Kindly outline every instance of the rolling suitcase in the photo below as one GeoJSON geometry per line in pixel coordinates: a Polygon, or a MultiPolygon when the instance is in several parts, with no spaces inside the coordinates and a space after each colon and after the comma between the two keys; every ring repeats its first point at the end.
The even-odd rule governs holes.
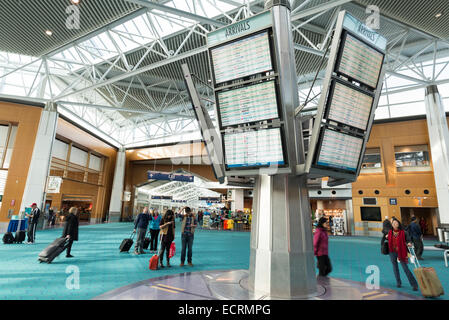
{"type": "Polygon", "coordinates": [[[120,252],[128,252],[132,246],[134,242],[133,243],[133,238],[135,233],[134,231],[131,235],[131,237],[123,240],[120,246],[120,252]]]}
{"type": "Polygon", "coordinates": [[[21,230],[21,226],[22,220],[19,220],[19,222],[17,230],[15,234],[15,243],[23,243],[21,242],[25,241],[25,231],[23,230],[21,230]]]}
{"type": "Polygon", "coordinates": [[[413,247],[410,247],[409,250],[414,259],[413,263],[415,266],[414,273],[418,283],[421,292],[424,297],[439,297],[440,295],[444,295],[444,290],[438,277],[433,267],[421,267],[417,258],[414,251],[413,247]]]}
{"type": "MultiPolygon", "coordinates": [[[[149,269],[152,270],[157,270],[159,265],[159,255],[157,254],[155,254],[150,258],[149,263],[149,269]]],[[[160,238],[159,247],[161,247],[162,235],[160,238]]]]}
{"type": "Polygon", "coordinates": [[[45,262],[50,263],[66,249],[66,247],[68,240],[64,237],[60,237],[62,238],[58,238],[52,242],[49,246],[39,253],[38,259],[40,263],[45,262]]]}
{"type": "Polygon", "coordinates": [[[143,249],[145,250],[148,249],[150,243],[150,239],[149,237],[145,237],[143,245],[143,249]]]}

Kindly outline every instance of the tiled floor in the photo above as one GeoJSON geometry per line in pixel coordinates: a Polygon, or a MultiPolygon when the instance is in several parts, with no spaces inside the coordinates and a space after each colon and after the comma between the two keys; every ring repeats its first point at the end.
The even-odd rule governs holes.
{"type": "MultiPolygon", "coordinates": [[[[116,289],[151,279],[182,274],[186,272],[214,272],[218,270],[243,270],[249,268],[249,247],[250,233],[246,232],[199,230],[195,233],[193,260],[194,267],[179,267],[181,245],[179,232],[176,236],[177,252],[171,263],[174,267],[152,271],[148,269],[150,254],[136,256],[131,253],[119,253],[118,247],[123,239],[129,236],[133,228],[132,223],[114,223],[100,225],[80,226],[79,241],[74,243],[72,253],[76,258],[66,259],[64,254],[54,260],[52,264],[39,264],[37,257],[40,251],[61,234],[62,229],[38,230],[35,245],[17,244],[6,245],[0,242],[0,299],[91,299],[116,289]]],[[[375,238],[353,237],[330,237],[329,249],[333,270],[331,276],[335,279],[343,279],[355,281],[364,284],[374,268],[378,271],[380,288],[396,290],[395,282],[389,257],[380,254],[380,240],[375,238]]],[[[429,251],[424,253],[422,265],[434,267],[447,292],[449,292],[449,268],[445,268],[441,252],[429,251]]],[[[409,294],[417,298],[421,297],[420,293],[412,291],[401,270],[404,286],[396,291],[409,294]]],[[[178,290],[155,283],[150,285],[161,294],[168,294],[178,290]]],[[[184,289],[183,294],[185,299],[190,292],[177,284],[161,283],[168,286],[184,289]]],[[[368,293],[367,297],[375,298],[377,293],[368,293]]],[[[212,296],[203,293],[205,298],[212,296]]],[[[384,289],[379,289],[382,296],[384,289]]],[[[425,244],[432,245],[432,241],[425,244]]],[[[440,298],[447,299],[447,295],[440,298]]]]}

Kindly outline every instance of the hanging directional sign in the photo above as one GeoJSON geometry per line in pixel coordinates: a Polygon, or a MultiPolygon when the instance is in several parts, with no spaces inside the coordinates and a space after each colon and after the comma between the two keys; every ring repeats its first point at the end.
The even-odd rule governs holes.
{"type": "Polygon", "coordinates": [[[172,196],[164,196],[156,195],[152,195],[151,198],[153,200],[172,200],[172,196]]]}
{"type": "Polygon", "coordinates": [[[221,201],[220,197],[199,197],[198,200],[200,201],[215,202],[221,202],[221,201]]]}
{"type": "Polygon", "coordinates": [[[148,176],[148,180],[164,180],[169,181],[190,182],[194,182],[194,176],[192,175],[187,175],[175,173],[163,172],[151,171],[146,172],[148,176]]]}

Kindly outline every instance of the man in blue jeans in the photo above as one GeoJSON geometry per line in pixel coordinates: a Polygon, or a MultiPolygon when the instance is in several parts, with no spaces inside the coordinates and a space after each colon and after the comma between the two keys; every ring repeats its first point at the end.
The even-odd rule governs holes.
{"type": "Polygon", "coordinates": [[[180,267],[184,266],[185,259],[186,253],[186,249],[188,249],[187,256],[187,261],[189,266],[193,266],[192,261],[192,249],[194,237],[194,232],[197,225],[195,217],[193,213],[189,207],[184,207],[182,214],[183,214],[182,218],[181,235],[182,243],[181,258],[181,262],[180,267]]]}

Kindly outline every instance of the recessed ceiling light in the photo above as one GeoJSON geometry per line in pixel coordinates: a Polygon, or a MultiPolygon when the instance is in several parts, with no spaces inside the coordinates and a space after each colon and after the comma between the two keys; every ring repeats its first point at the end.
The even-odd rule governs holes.
{"type": "Polygon", "coordinates": [[[440,18],[443,14],[443,12],[440,12],[436,14],[435,17],[436,18],[440,18]]]}
{"type": "Polygon", "coordinates": [[[46,35],[51,36],[53,35],[51,34],[53,34],[51,30],[47,30],[45,31],[46,35]]]}
{"type": "Polygon", "coordinates": [[[80,0],[70,0],[72,4],[78,5],[80,2],[80,0]]]}

